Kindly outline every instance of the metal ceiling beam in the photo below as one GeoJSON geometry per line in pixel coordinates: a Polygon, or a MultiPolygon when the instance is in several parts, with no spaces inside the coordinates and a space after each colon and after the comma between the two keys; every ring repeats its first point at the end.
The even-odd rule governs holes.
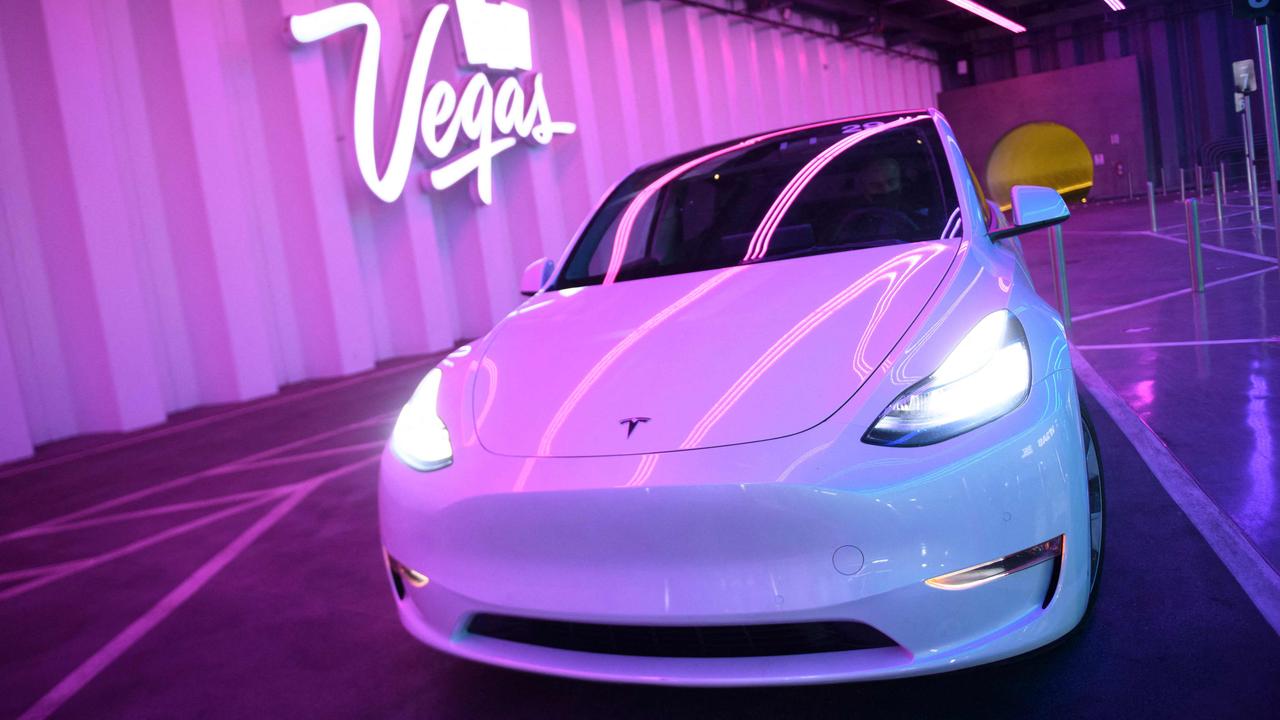
{"type": "Polygon", "coordinates": [[[956,45],[961,43],[962,39],[958,34],[949,32],[938,26],[897,12],[885,10],[882,6],[868,0],[803,0],[802,5],[835,17],[860,16],[877,19],[886,29],[895,29],[907,31],[923,42],[927,43],[947,45],[956,45]]]}
{"type": "MultiPolygon", "coordinates": [[[[763,15],[754,14],[704,0],[670,0],[678,4],[766,25],[777,28],[821,38],[834,42],[857,46],[873,51],[908,58],[935,65],[939,64],[939,59],[914,52],[889,47],[885,47],[833,33],[783,21],[775,20],[763,15]]],[[[660,3],[665,0],[653,0],[660,3]]]]}

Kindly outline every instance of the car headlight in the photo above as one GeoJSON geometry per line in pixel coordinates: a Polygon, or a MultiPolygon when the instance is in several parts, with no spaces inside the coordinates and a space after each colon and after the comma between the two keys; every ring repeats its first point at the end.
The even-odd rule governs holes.
{"type": "Polygon", "coordinates": [[[452,451],[448,430],[436,411],[442,374],[441,369],[435,368],[428,372],[398,416],[390,440],[391,449],[400,460],[413,469],[421,471],[437,470],[449,466],[452,461],[452,451]]]}
{"type": "Polygon", "coordinates": [[[963,339],[935,372],[901,394],[884,410],[862,439],[869,444],[893,446],[919,446],[937,443],[976,428],[1009,412],[1021,404],[1029,393],[1031,376],[1028,344],[1021,324],[1008,310],[1000,310],[984,317],[963,339]]]}

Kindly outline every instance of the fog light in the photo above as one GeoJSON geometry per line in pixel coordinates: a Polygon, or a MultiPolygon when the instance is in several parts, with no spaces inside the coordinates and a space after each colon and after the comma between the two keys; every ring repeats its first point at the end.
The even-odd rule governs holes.
{"type": "Polygon", "coordinates": [[[978,586],[1031,567],[1046,561],[1058,559],[1062,556],[1065,539],[1064,534],[1050,540],[989,562],[984,563],[935,577],[924,581],[930,586],[946,590],[963,590],[978,586]]]}
{"type": "Polygon", "coordinates": [[[429,578],[421,573],[406,566],[387,553],[387,563],[394,576],[403,580],[403,581],[416,588],[420,588],[426,586],[429,582],[429,578]]]}

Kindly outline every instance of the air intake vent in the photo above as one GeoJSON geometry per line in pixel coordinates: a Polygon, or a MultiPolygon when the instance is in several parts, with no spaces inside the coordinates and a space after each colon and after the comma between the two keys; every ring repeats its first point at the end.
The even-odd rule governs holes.
{"type": "Polygon", "coordinates": [[[543,620],[479,613],[468,624],[468,633],[519,643],[572,651],[629,656],[697,658],[717,658],[779,656],[895,647],[895,643],[882,633],[867,625],[855,622],[820,622],[756,625],[664,626],[609,625],[543,620]]]}

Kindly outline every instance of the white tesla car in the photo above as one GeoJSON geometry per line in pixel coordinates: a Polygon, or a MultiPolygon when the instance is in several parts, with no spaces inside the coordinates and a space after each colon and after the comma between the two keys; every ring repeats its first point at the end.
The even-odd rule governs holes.
{"type": "Polygon", "coordinates": [[[1060,316],[1034,292],[1015,236],[1068,218],[1058,193],[1038,186],[1013,189],[1014,226],[993,220],[942,115],[930,110],[810,124],[732,141],[641,168],[612,189],[559,262],[537,261],[524,274],[528,300],[479,340],[460,348],[427,374],[400,415],[380,467],[379,511],[389,577],[404,626],[424,643],[456,655],[511,668],[597,680],[698,685],[780,684],[887,678],[945,671],[1016,656],[1061,638],[1080,623],[1094,596],[1102,550],[1102,478],[1092,430],[1082,415],[1060,316]]]}

